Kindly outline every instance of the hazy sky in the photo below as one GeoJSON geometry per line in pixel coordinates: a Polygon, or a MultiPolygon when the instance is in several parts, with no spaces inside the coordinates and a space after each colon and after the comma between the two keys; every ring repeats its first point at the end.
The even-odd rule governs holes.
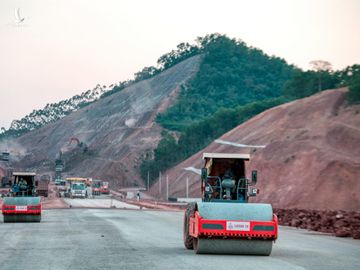
{"type": "Polygon", "coordinates": [[[236,0],[232,1],[190,0],[173,1],[169,0],[48,0],[0,0],[0,126],[8,127],[13,119],[19,119],[35,109],[40,109],[48,103],[56,102],[92,88],[98,83],[108,85],[133,77],[134,73],[146,66],[155,65],[158,57],[175,48],[178,43],[185,41],[192,42],[196,37],[216,32],[241,39],[249,45],[259,48],[271,55],[279,56],[304,69],[309,69],[308,61],[320,59],[330,61],[336,70],[360,62],[360,0],[236,0]],[[14,11],[18,7],[25,20],[23,26],[15,26],[14,11]]]}

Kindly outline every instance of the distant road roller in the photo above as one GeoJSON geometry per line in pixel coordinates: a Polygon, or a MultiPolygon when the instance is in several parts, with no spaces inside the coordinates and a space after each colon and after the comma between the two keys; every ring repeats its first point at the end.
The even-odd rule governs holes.
{"type": "Polygon", "coordinates": [[[268,256],[271,254],[273,242],[277,239],[278,233],[278,225],[277,216],[273,213],[271,204],[248,203],[250,197],[257,196],[258,190],[255,186],[257,179],[257,171],[252,171],[252,175],[251,179],[246,179],[245,164],[250,158],[250,155],[246,154],[212,153],[204,153],[203,157],[205,164],[201,171],[201,186],[202,202],[190,203],[185,211],[183,236],[184,244],[187,249],[194,249],[196,254],[227,254],[260,255],[268,256]]]}
{"type": "Polygon", "coordinates": [[[2,211],[4,222],[41,222],[41,197],[36,196],[36,183],[35,179],[36,173],[32,172],[13,172],[11,184],[11,188],[9,193],[9,197],[5,197],[3,200],[2,211]]]}

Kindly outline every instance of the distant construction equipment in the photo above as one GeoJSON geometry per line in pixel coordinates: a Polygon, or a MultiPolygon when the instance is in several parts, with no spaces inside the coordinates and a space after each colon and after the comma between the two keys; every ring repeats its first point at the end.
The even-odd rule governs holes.
{"type": "Polygon", "coordinates": [[[57,180],[57,182],[61,181],[62,177],[62,172],[64,169],[64,163],[62,159],[62,153],[60,150],[58,157],[55,161],[55,183],[57,180]]]}
{"type": "Polygon", "coordinates": [[[0,156],[0,160],[4,167],[3,169],[5,169],[5,175],[2,177],[1,182],[1,187],[10,187],[10,182],[12,175],[12,170],[10,158],[10,153],[6,151],[4,152],[2,152],[0,156]]]}

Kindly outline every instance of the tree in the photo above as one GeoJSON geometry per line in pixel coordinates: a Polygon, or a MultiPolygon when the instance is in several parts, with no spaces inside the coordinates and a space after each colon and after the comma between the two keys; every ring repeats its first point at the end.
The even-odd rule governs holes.
{"type": "Polygon", "coordinates": [[[312,71],[313,70],[317,73],[318,77],[318,91],[322,91],[322,77],[324,73],[330,73],[331,69],[332,71],[332,66],[330,62],[322,60],[314,60],[309,63],[311,67],[312,71]]]}
{"type": "Polygon", "coordinates": [[[349,90],[348,97],[350,104],[356,104],[360,103],[360,74],[356,76],[351,80],[349,87],[349,90]]]}

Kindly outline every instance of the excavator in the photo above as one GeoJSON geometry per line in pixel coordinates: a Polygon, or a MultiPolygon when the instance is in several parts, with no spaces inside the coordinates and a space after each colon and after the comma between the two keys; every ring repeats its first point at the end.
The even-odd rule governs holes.
{"type": "Polygon", "coordinates": [[[249,198],[256,196],[259,191],[255,186],[257,182],[257,171],[251,171],[251,179],[246,178],[246,162],[250,160],[250,154],[216,153],[204,153],[203,158],[205,162],[204,166],[201,170],[201,188],[202,202],[190,203],[185,211],[184,220],[183,238],[184,244],[187,249],[193,249],[196,254],[225,254],[258,255],[268,256],[271,254],[273,242],[277,239],[278,233],[278,222],[277,217],[273,212],[271,204],[261,203],[249,203],[249,198]]]}

